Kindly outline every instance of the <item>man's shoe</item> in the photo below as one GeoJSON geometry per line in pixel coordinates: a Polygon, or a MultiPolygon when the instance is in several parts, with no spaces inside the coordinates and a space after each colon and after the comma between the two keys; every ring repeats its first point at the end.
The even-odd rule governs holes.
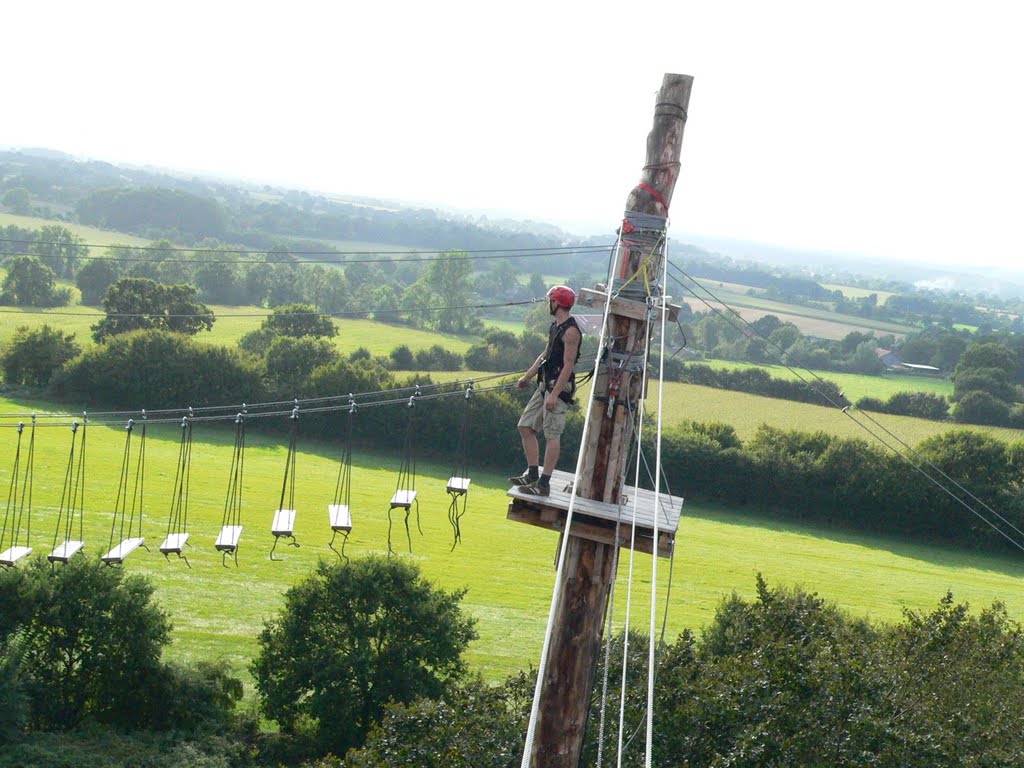
{"type": "Polygon", "coordinates": [[[531,483],[536,482],[538,478],[530,478],[528,470],[523,472],[520,476],[510,477],[509,476],[508,481],[512,486],[528,485],[531,483]]]}
{"type": "Polygon", "coordinates": [[[550,493],[550,484],[541,484],[538,480],[525,484],[521,484],[517,486],[516,490],[521,493],[539,496],[548,496],[550,493]]]}

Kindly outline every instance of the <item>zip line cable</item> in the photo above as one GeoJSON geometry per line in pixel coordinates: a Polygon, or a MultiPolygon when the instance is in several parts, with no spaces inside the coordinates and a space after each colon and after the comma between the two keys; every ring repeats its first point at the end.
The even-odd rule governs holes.
{"type": "Polygon", "coordinates": [[[459,259],[482,260],[508,258],[528,258],[605,252],[612,248],[612,244],[498,249],[466,249],[456,247],[440,250],[410,248],[405,250],[314,250],[215,248],[192,248],[185,246],[139,246],[118,244],[70,243],[48,240],[31,240],[8,238],[0,238],[0,243],[28,246],[39,245],[53,245],[61,247],[101,249],[123,252],[193,253],[279,256],[283,258],[239,259],[152,258],[138,258],[130,255],[120,256],[107,255],[95,256],[86,254],[54,255],[25,251],[0,254],[5,257],[32,256],[43,258],[64,258],[87,260],[105,260],[134,263],[188,263],[200,265],[212,264],[325,264],[434,262],[459,259]],[[372,256],[378,258],[356,259],[342,259],[332,258],[294,260],[296,256],[321,256],[325,257],[372,256]]]}
{"type": "MultiPolygon", "coordinates": [[[[1016,547],[1024,552],[1024,545],[986,517],[909,457],[857,417],[861,414],[931,469],[938,473],[942,478],[985,509],[1024,538],[1023,531],[945,472],[864,411],[857,409],[855,415],[849,402],[839,403],[830,395],[817,387],[789,364],[768,349],[767,344],[771,344],[782,351],[782,355],[792,357],[780,346],[769,339],[737,312],[676,265],[671,266],[704,291],[714,300],[724,306],[759,336],[764,343],[759,344],[763,351],[792,373],[802,382],[829,404],[838,409],[859,427],[905,462],[940,490],[962,506],[1016,547]]],[[[739,332],[744,332],[732,319],[673,275],[669,276],[739,332]]],[[[801,368],[820,383],[826,383],[819,376],[801,363],[801,368]]]]}
{"type": "MultiPolygon", "coordinates": [[[[80,312],[2,309],[0,314],[29,315],[87,318],[155,318],[178,319],[212,318],[216,319],[231,318],[267,318],[272,315],[272,311],[257,313],[227,313],[215,314],[211,311],[207,313],[124,313],[80,312]]],[[[407,314],[472,309],[485,309],[527,305],[541,303],[543,299],[534,298],[524,300],[447,306],[352,310],[329,312],[313,311],[315,312],[289,313],[292,317],[328,317],[342,319],[368,315],[407,314]]]]}

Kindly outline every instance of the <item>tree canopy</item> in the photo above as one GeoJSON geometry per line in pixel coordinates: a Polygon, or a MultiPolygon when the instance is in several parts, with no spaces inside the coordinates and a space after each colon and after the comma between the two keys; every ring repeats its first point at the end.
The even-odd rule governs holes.
{"type": "Polygon", "coordinates": [[[160,329],[191,335],[212,328],[215,318],[213,312],[204,304],[196,299],[196,289],[190,285],[163,285],[147,278],[136,278],[126,277],[118,280],[109,288],[103,300],[103,307],[107,316],[92,327],[94,339],[99,343],[111,336],[139,329],[160,329]]]}

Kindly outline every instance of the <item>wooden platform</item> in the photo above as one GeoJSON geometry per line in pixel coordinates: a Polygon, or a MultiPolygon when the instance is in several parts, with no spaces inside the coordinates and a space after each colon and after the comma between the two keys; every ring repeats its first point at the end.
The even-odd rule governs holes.
{"type": "MultiPolygon", "coordinates": [[[[620,505],[577,497],[573,506],[572,535],[608,544],[615,544],[616,519],[621,519],[618,544],[627,549],[630,545],[634,500],[637,500],[635,550],[650,554],[654,553],[654,492],[627,486],[623,488],[624,504],[620,505]]],[[[546,497],[520,493],[514,487],[509,489],[508,519],[558,531],[563,531],[571,496],[570,481],[574,478],[570,472],[555,471],[550,484],[551,494],[546,497]]],[[[683,502],[683,498],[661,494],[659,498],[658,535],[658,556],[671,557],[683,502]]]]}

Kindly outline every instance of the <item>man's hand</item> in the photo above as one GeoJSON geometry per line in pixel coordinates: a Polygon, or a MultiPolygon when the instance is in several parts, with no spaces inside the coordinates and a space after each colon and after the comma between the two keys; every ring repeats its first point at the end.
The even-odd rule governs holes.
{"type": "Polygon", "coordinates": [[[525,376],[519,378],[516,385],[517,390],[521,391],[526,389],[529,384],[531,379],[525,376]]]}
{"type": "Polygon", "coordinates": [[[554,410],[556,405],[559,401],[559,397],[552,392],[547,394],[544,403],[546,410],[550,411],[554,410]]]}

